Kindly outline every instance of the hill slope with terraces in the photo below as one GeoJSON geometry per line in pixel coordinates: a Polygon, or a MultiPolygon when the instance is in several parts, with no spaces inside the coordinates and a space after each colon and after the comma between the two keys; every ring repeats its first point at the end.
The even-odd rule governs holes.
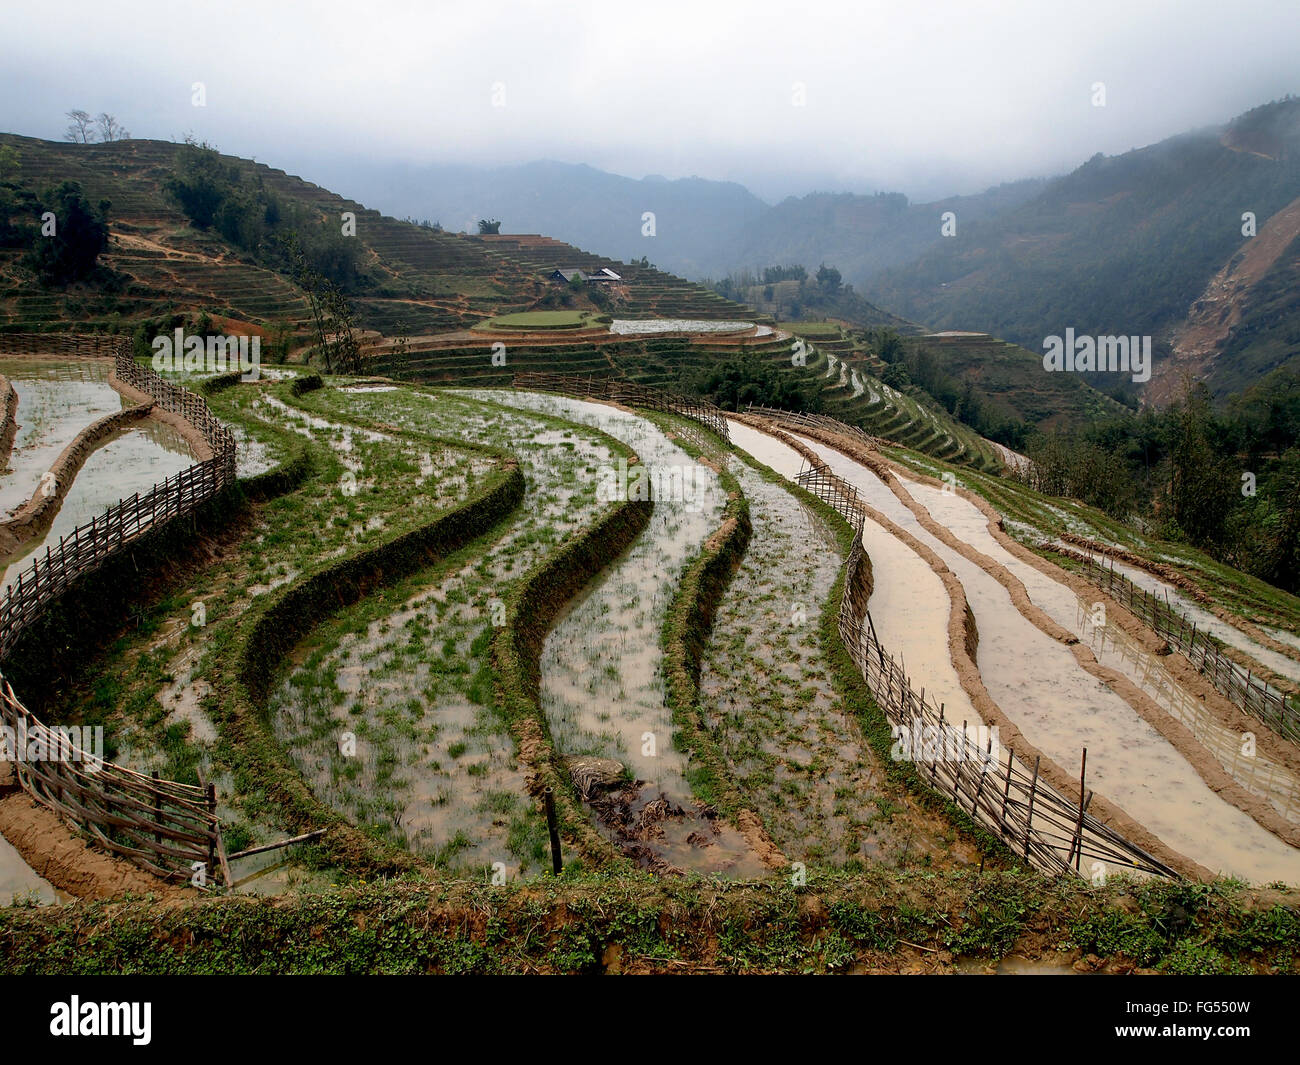
{"type": "MultiPolygon", "coordinates": [[[[311,222],[327,227],[354,214],[361,280],[348,289],[360,326],[372,333],[375,371],[405,380],[470,387],[507,385],[518,370],[622,377],[643,384],[682,389],[727,360],[750,353],[798,377],[830,414],[934,457],[995,469],[996,450],[918,389],[908,396],[870,380],[881,368],[865,345],[836,326],[815,336],[812,326],[778,327],[772,317],[642,261],[626,264],[542,235],[462,235],[391,218],[294,175],[256,162],[223,155],[219,161],[311,222]],[[490,355],[498,338],[481,327],[489,319],[558,305],[595,312],[620,321],[657,320],[661,331],[618,333],[604,325],[576,330],[510,331],[506,364],[494,365],[490,355]],[[556,270],[596,275],[608,269],[619,277],[597,287],[551,281],[556,270]],[[791,359],[798,335],[808,346],[803,366],[791,359]]],[[[21,269],[18,250],[0,250],[0,331],[90,330],[129,331],[139,322],[207,312],[231,330],[286,331],[305,343],[311,330],[309,297],[293,280],[209,230],[196,230],[167,191],[181,145],[143,140],[77,146],[5,134],[0,141],[18,153],[12,182],[38,195],[63,180],[77,181],[90,201],[109,200],[110,245],[101,259],[110,280],[61,288],[41,288],[21,269]]]]}

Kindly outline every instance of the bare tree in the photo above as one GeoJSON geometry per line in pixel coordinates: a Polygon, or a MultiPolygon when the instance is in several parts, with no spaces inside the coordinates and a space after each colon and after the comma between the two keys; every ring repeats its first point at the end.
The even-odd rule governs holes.
{"type": "Polygon", "coordinates": [[[92,118],[86,111],[79,109],[74,109],[65,114],[71,121],[65,132],[65,139],[75,143],[90,143],[93,137],[92,118]]]}
{"type": "Polygon", "coordinates": [[[120,125],[114,117],[107,113],[100,113],[95,120],[98,125],[102,142],[108,142],[129,139],[131,133],[120,125]]]}

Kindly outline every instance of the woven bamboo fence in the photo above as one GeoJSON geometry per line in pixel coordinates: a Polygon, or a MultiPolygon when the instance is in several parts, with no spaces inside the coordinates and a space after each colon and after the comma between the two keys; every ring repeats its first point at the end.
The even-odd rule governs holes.
{"type": "Polygon", "coordinates": [[[856,438],[870,447],[875,448],[892,442],[867,433],[859,427],[845,423],[829,416],[798,411],[790,411],[750,403],[747,408],[747,413],[758,415],[784,424],[816,428],[856,438]]]}
{"type": "MultiPolygon", "coordinates": [[[[0,675],[0,721],[20,749],[12,753],[18,782],[33,798],[71,820],[90,838],[160,877],[194,881],[200,863],[204,885],[231,884],[222,841],[213,786],[199,787],[148,777],[99,758],[67,741],[65,732],[44,725],[24,707],[0,675]],[[25,750],[40,750],[42,757],[30,760],[22,756],[25,750]]],[[[95,336],[0,334],[0,352],[88,357],[114,357],[117,378],[148,394],[159,408],[179,415],[202,432],[214,455],[155,485],[150,491],[124,499],[48,547],[9,583],[0,602],[0,660],[8,654],[23,631],[79,578],[95,570],[143,534],[191,513],[236,481],[235,439],[201,398],[133,361],[127,340],[95,336]]]]}
{"type": "Polygon", "coordinates": [[[555,392],[587,399],[605,400],[679,415],[700,423],[726,441],[730,441],[729,428],[723,410],[707,401],[620,379],[586,375],[537,372],[521,372],[513,376],[513,387],[522,390],[555,392]]]}
{"type": "Polygon", "coordinates": [[[946,708],[917,691],[903,669],[878,640],[867,604],[869,593],[862,544],[863,513],[858,505],[856,490],[822,465],[805,466],[796,480],[843,515],[855,528],[838,619],[838,632],[883,713],[897,733],[904,728],[911,737],[932,737],[933,756],[916,763],[920,779],[1004,842],[1024,860],[1049,875],[1093,875],[1095,862],[1108,872],[1136,872],[1174,878],[1177,873],[1086,811],[1093,795],[1085,790],[1082,768],[1078,800],[1063,795],[1040,777],[1038,757],[1031,768],[1010,749],[1003,751],[990,731],[970,730],[968,721],[957,722],[946,717],[946,708]]]}
{"type": "Polygon", "coordinates": [[[1228,657],[1214,638],[1180,613],[1166,600],[1139,587],[1125,575],[1100,564],[1093,557],[1071,551],[1068,556],[1081,562],[1088,579],[1145,622],[1174,649],[1185,656],[1233,704],[1270,727],[1276,734],[1300,744],[1300,712],[1285,695],[1228,657]]]}

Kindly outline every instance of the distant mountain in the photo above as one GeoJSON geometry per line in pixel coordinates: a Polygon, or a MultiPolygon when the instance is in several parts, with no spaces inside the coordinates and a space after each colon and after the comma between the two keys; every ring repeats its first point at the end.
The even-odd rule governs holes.
{"type": "Polygon", "coordinates": [[[819,193],[784,200],[748,226],[733,249],[726,250],[733,267],[760,268],[767,265],[802,264],[814,271],[822,262],[840,269],[845,281],[859,286],[880,271],[910,262],[940,240],[944,214],[951,212],[959,233],[967,226],[1028,201],[1046,187],[1046,179],[1030,179],[997,186],[982,193],[926,203],[912,203],[902,193],[881,193],[871,196],[819,193]]]}
{"type": "Polygon", "coordinates": [[[983,330],[1042,353],[1043,338],[1071,327],[1080,335],[1152,335],[1158,362],[1151,396],[1167,398],[1181,369],[1207,377],[1218,394],[1242,387],[1278,366],[1300,363],[1300,199],[1300,99],[1288,98],[1255,109],[1225,125],[1184,134],[1117,157],[1096,156],[1070,174],[1049,183],[1032,199],[966,227],[959,224],[957,236],[938,241],[913,262],[883,271],[862,287],[866,297],[901,315],[940,328],[983,330]],[[1257,236],[1243,236],[1243,214],[1254,215],[1257,236]]]}
{"type": "Polygon", "coordinates": [[[543,233],[608,257],[629,261],[645,257],[663,269],[695,279],[727,272],[732,262],[733,249],[746,231],[771,208],[741,185],[695,178],[668,180],[661,177],[625,178],[588,166],[546,161],[500,168],[443,165],[423,167],[324,162],[317,168],[326,182],[393,215],[436,221],[449,230],[475,232],[478,218],[498,218],[506,233],[543,233]],[[646,213],[653,214],[654,236],[643,235],[646,213]]]}
{"type": "Polygon", "coordinates": [[[907,263],[940,239],[941,215],[952,210],[964,226],[1029,200],[1047,184],[1044,178],[1004,184],[984,193],[915,205],[899,192],[870,195],[819,192],[769,205],[740,184],[702,179],[626,178],[583,165],[547,162],[497,168],[443,165],[420,167],[323,160],[314,169],[330,184],[397,216],[438,221],[447,229],[474,231],[480,218],[501,219],[504,233],[544,233],[610,257],[631,260],[645,256],[660,267],[693,279],[722,278],[740,269],[799,263],[814,270],[823,262],[838,267],[848,283],[861,282],[880,270],[907,263]],[[644,212],[654,213],[655,237],[642,236],[644,212]]]}

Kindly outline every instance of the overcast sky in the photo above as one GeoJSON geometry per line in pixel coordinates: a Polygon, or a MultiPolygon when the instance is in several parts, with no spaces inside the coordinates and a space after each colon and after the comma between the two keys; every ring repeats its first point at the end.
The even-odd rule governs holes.
{"type": "Polygon", "coordinates": [[[1065,172],[1099,151],[1116,153],[1229,117],[1300,87],[1300,0],[1006,0],[711,3],[707,0],[484,2],[222,0],[211,4],[64,1],[53,7],[6,0],[0,44],[0,129],[59,140],[68,108],[111,112],[137,136],[180,140],[188,131],[222,149],[311,177],[310,165],[325,158],[498,164],[548,158],[588,164],[624,175],[698,176],[740,181],[768,200],[815,190],[899,190],[918,200],[977,190],[1003,180],[1065,172]],[[193,83],[206,86],[206,107],[192,106],[193,83]],[[1092,105],[1097,82],[1105,83],[1105,107],[1092,105]]]}

